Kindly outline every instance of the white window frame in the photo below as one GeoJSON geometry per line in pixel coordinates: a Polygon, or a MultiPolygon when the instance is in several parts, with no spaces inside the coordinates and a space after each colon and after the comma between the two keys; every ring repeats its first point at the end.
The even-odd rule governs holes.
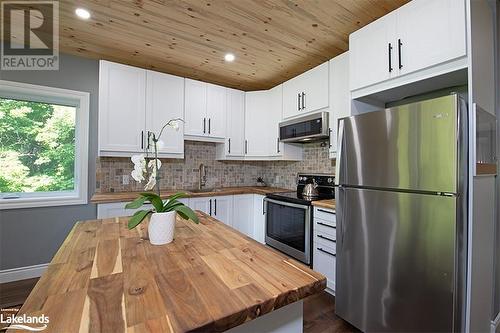
{"type": "Polygon", "coordinates": [[[42,207],[72,205],[80,205],[88,203],[88,165],[89,131],[89,114],[90,94],[86,92],[77,91],[30,84],[0,80],[0,97],[33,101],[72,106],[76,107],[75,126],[75,189],[71,191],[38,192],[28,193],[19,193],[19,197],[11,198],[7,195],[0,193],[0,210],[21,208],[42,207]]]}

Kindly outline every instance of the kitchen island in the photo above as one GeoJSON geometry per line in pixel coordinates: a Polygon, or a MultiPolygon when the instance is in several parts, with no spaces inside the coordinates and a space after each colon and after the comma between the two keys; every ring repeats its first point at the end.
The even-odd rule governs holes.
{"type": "Polygon", "coordinates": [[[302,299],[323,290],[327,284],[325,278],[302,264],[259,243],[203,213],[198,212],[200,224],[177,219],[174,243],[160,246],[151,245],[147,239],[147,222],[135,229],[127,230],[127,217],[77,222],[19,312],[20,314],[49,316],[48,332],[174,332],[197,331],[216,332],[230,329],[234,332],[302,332],[302,299]]]}

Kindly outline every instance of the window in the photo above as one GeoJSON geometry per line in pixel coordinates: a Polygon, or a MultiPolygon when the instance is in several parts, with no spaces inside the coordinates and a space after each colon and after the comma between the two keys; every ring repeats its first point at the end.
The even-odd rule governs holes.
{"type": "Polygon", "coordinates": [[[89,111],[89,93],[4,81],[0,81],[0,209],[81,204],[87,204],[88,123],[89,111]]]}

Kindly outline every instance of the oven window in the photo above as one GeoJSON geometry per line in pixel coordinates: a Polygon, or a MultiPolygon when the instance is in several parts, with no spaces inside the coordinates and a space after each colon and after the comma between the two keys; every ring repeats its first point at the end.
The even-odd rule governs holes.
{"type": "Polygon", "coordinates": [[[305,228],[306,210],[298,208],[281,205],[272,202],[268,202],[267,207],[267,236],[302,252],[305,252],[305,228]]]}

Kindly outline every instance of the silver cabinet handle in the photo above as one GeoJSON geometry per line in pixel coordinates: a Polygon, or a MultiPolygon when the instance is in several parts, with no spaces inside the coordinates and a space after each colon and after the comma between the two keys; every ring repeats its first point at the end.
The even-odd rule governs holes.
{"type": "Polygon", "coordinates": [[[280,153],[280,142],[278,137],[277,140],[277,153],[280,153]]]}
{"type": "Polygon", "coordinates": [[[325,223],[320,222],[316,222],[316,224],[324,226],[331,228],[336,229],[336,227],[325,223]]]}
{"type": "Polygon", "coordinates": [[[303,111],[306,107],[305,98],[306,95],[303,91],[302,94],[302,109],[303,111]]]}
{"type": "Polygon", "coordinates": [[[322,209],[316,209],[320,212],[322,212],[334,215],[336,214],[333,212],[322,209]]]}
{"type": "Polygon", "coordinates": [[[209,118],[208,121],[208,133],[211,134],[211,118],[209,118]]]}
{"type": "Polygon", "coordinates": [[[301,108],[301,95],[302,94],[298,93],[298,109],[300,112],[301,108]]]}
{"type": "Polygon", "coordinates": [[[232,139],[228,138],[228,153],[231,153],[231,140],[232,139]]]}
{"type": "Polygon", "coordinates": [[[318,247],[317,250],[321,251],[321,252],[325,253],[334,257],[336,257],[336,254],[330,252],[318,247]]]}
{"type": "Polygon", "coordinates": [[[248,152],[248,140],[245,140],[245,154],[249,153],[248,152]]]}
{"type": "Polygon", "coordinates": [[[203,132],[205,135],[206,131],[206,118],[203,118],[203,132]]]}

